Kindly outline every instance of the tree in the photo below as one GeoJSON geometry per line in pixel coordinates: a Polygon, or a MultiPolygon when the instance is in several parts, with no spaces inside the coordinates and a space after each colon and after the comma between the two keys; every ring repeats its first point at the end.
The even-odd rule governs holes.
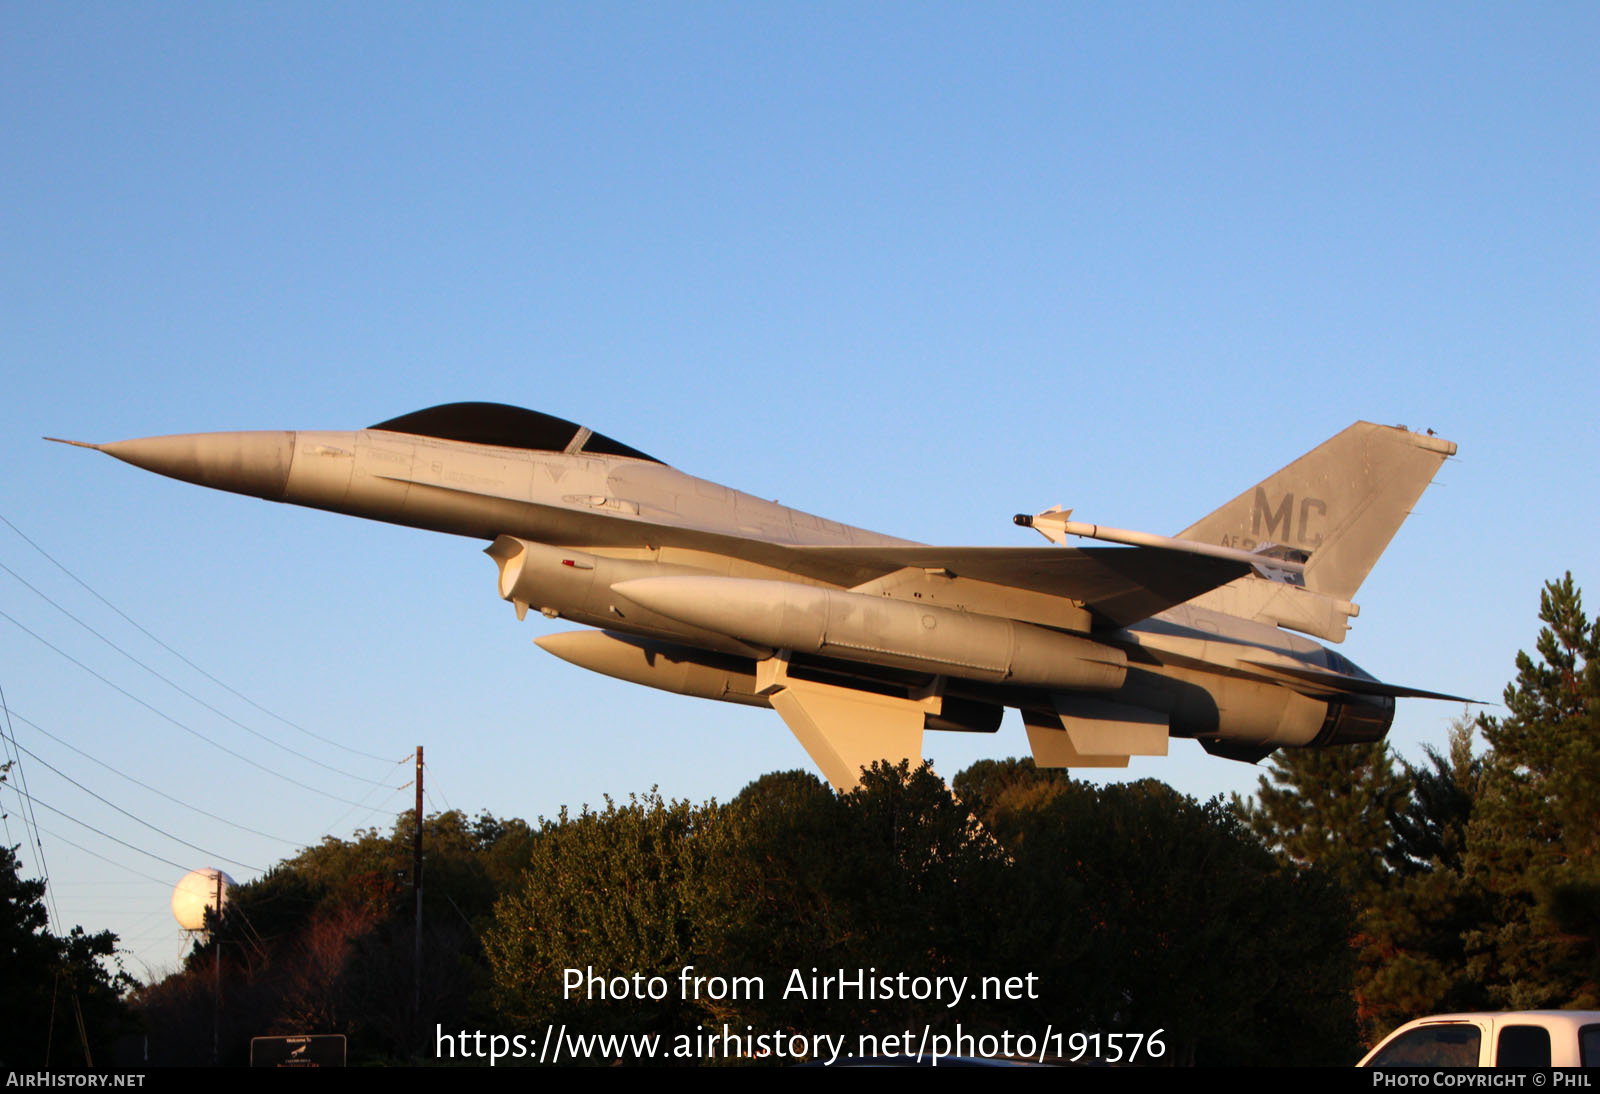
{"type": "Polygon", "coordinates": [[[991,829],[1014,858],[1006,913],[1021,927],[1016,940],[1050,994],[1052,1021],[1065,1028],[1135,1031],[1165,1028],[1169,1063],[1260,1064],[1348,1063],[1355,1055],[1348,909],[1331,878],[1320,869],[1279,861],[1258,843],[1219,798],[1203,804],[1153,780],[1102,787],[1045,777],[1029,786],[1014,773],[989,812],[991,829]]]}
{"type": "Polygon", "coordinates": [[[210,1053],[217,947],[221,947],[222,1000],[220,1043],[223,1063],[244,1063],[251,1036],[267,1033],[345,1033],[352,1061],[405,1058],[432,1044],[429,1037],[417,1038],[438,1023],[464,1029],[483,1024],[475,1006],[488,981],[477,934],[498,896],[520,873],[530,834],[524,822],[448,811],[423,820],[425,876],[420,998],[414,992],[415,929],[411,891],[413,815],[403,813],[389,833],[366,828],[347,841],[330,837],[277,865],[256,881],[235,888],[211,938],[192,951],[183,971],[140,991],[134,1001],[148,1028],[150,1061],[159,1065],[205,1063],[210,1053]]]}
{"type": "Polygon", "coordinates": [[[115,959],[116,936],[108,931],[90,935],[76,926],[63,938],[49,934],[44,881],[23,879],[14,849],[0,846],[0,968],[4,968],[5,991],[0,991],[0,1066],[16,1072],[35,1068],[108,1066],[112,1047],[127,1018],[121,997],[133,982],[123,971],[109,972],[102,962],[115,959]]]}
{"type": "Polygon", "coordinates": [[[1506,718],[1480,717],[1480,728],[1492,748],[1485,768],[1482,798],[1469,830],[1468,869],[1492,900],[1492,919],[1469,939],[1475,971],[1502,1006],[1515,1007],[1600,1007],[1600,620],[1589,621],[1570,573],[1546,584],[1541,596],[1537,659],[1522,651],[1516,656],[1517,679],[1504,690],[1506,718]]]}
{"type": "Polygon", "coordinates": [[[1360,912],[1357,939],[1360,961],[1357,982],[1358,1011],[1368,1044],[1417,1014],[1486,1009],[1490,1004],[1486,991],[1470,971],[1465,939],[1485,922],[1489,913],[1481,886],[1465,872],[1468,832],[1481,788],[1484,760],[1472,750],[1476,722],[1463,714],[1452,724],[1448,757],[1429,745],[1426,766],[1404,765],[1409,794],[1407,807],[1391,817],[1393,835],[1387,856],[1393,871],[1384,887],[1372,892],[1360,912]]]}
{"type": "Polygon", "coordinates": [[[1060,793],[1072,789],[1074,782],[1068,770],[1059,768],[1039,768],[1032,759],[1009,758],[1002,760],[981,760],[956,775],[952,782],[954,793],[973,813],[994,830],[1009,830],[1015,813],[1036,808],[1060,793]]]}
{"type": "Polygon", "coordinates": [[[1395,772],[1391,753],[1384,742],[1323,748],[1280,750],[1272,758],[1268,777],[1260,777],[1254,802],[1234,798],[1233,808],[1264,843],[1293,862],[1315,864],[1327,870],[1358,905],[1387,882],[1391,817],[1407,808],[1406,782],[1395,772]]]}
{"type": "Polygon", "coordinates": [[[620,805],[607,799],[606,810],[542,821],[531,842],[528,867],[516,889],[502,898],[483,940],[492,972],[496,1009],[505,1018],[521,1024],[567,1022],[584,1031],[672,1035],[694,1029],[699,1016],[678,990],[678,971],[697,962],[704,933],[717,927],[705,917],[708,862],[717,841],[721,809],[713,803],[699,807],[651,794],[620,805]],[[632,987],[636,975],[644,984],[657,975],[673,989],[657,998],[641,997],[632,987]],[[587,978],[576,991],[568,991],[566,970],[580,970],[604,983],[591,992],[587,978]]]}
{"type": "Polygon", "coordinates": [[[523,1025],[565,1022],[584,1031],[683,1034],[701,1025],[884,1033],[914,1024],[982,1023],[990,1013],[976,1005],[957,1013],[913,1000],[788,993],[792,974],[857,969],[938,977],[995,975],[991,960],[1005,857],[930,769],[876,765],[849,794],[838,796],[806,772],[765,775],[727,805],[664,802],[657,795],[543,823],[533,840],[530,866],[520,885],[497,905],[495,923],[485,934],[501,1020],[523,1025]],[[662,999],[591,998],[587,984],[571,999],[563,989],[566,969],[591,970],[604,979],[660,976],[670,987],[662,999]],[[765,985],[760,995],[732,998],[684,992],[678,973],[689,964],[706,977],[752,977],[765,985]]]}
{"type": "Polygon", "coordinates": [[[1370,1042],[1417,1013],[1483,1008],[1488,1000],[1469,970],[1464,938],[1481,924],[1486,911],[1480,888],[1462,873],[1469,823],[1480,788],[1484,762],[1472,752],[1473,723],[1462,717],[1452,728],[1448,757],[1429,746],[1424,766],[1403,762],[1399,772],[1385,743],[1278,753],[1271,766],[1272,785],[1263,777],[1255,803],[1233,802],[1262,841],[1292,861],[1318,863],[1337,877],[1352,907],[1353,945],[1358,957],[1354,991],[1363,1038],[1370,1042]]]}
{"type": "Polygon", "coordinates": [[[1429,745],[1424,748],[1428,761],[1427,767],[1404,763],[1404,777],[1409,790],[1407,807],[1390,816],[1393,838],[1388,857],[1391,867],[1406,874],[1442,869],[1460,872],[1463,862],[1471,816],[1480,791],[1484,764],[1482,756],[1473,754],[1473,738],[1478,724],[1465,713],[1451,723],[1448,757],[1429,745]]]}

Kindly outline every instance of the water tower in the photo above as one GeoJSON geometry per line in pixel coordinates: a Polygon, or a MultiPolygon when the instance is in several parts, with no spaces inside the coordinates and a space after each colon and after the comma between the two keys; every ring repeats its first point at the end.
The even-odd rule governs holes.
{"type": "Polygon", "coordinates": [[[227,892],[235,884],[232,878],[218,869],[208,867],[191,871],[182,878],[174,889],[171,900],[171,908],[174,916],[186,936],[186,942],[206,929],[206,917],[208,912],[219,915],[228,902],[227,892]]]}
{"type": "MultiPolygon", "coordinates": [[[[226,905],[228,890],[234,886],[233,879],[219,869],[207,867],[191,871],[175,887],[171,901],[172,913],[185,934],[185,945],[206,928],[207,912],[213,913],[214,920],[219,918],[226,905]]],[[[219,1059],[219,1042],[221,991],[221,943],[216,948],[213,1025],[212,1065],[216,1065],[219,1059]]]]}

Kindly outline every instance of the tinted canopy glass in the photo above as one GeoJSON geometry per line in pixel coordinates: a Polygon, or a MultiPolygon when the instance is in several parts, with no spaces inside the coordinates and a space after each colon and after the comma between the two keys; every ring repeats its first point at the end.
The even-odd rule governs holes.
{"type": "MultiPolygon", "coordinates": [[[[582,428],[575,423],[535,411],[502,404],[479,402],[466,402],[442,405],[400,416],[374,425],[368,428],[463,442],[550,452],[566,452],[582,428]]],[[[577,451],[589,454],[623,457],[660,462],[641,452],[603,435],[590,432],[577,451]]]]}

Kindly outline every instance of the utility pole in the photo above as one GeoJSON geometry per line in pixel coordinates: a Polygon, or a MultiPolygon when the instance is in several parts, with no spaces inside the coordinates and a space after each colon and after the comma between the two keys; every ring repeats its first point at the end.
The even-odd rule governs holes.
{"type": "Polygon", "coordinates": [[[220,1066],[220,1014],[222,983],[221,978],[221,954],[222,874],[220,869],[215,869],[213,911],[211,937],[214,949],[214,993],[212,1066],[220,1066]]]}
{"type": "Polygon", "coordinates": [[[421,1023],[420,1000],[422,977],[422,907],[423,861],[422,839],[423,825],[423,746],[416,747],[415,772],[414,860],[413,879],[415,906],[414,933],[414,976],[413,1021],[414,1034],[420,1036],[421,1023]]]}

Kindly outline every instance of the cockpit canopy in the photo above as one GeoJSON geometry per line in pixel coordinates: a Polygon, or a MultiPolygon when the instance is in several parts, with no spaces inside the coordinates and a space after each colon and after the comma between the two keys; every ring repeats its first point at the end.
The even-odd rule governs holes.
{"type": "Polygon", "coordinates": [[[471,443],[549,452],[623,457],[661,463],[652,457],[601,434],[595,433],[569,421],[535,411],[503,404],[480,402],[463,402],[441,405],[400,416],[368,427],[372,429],[471,443]]]}

